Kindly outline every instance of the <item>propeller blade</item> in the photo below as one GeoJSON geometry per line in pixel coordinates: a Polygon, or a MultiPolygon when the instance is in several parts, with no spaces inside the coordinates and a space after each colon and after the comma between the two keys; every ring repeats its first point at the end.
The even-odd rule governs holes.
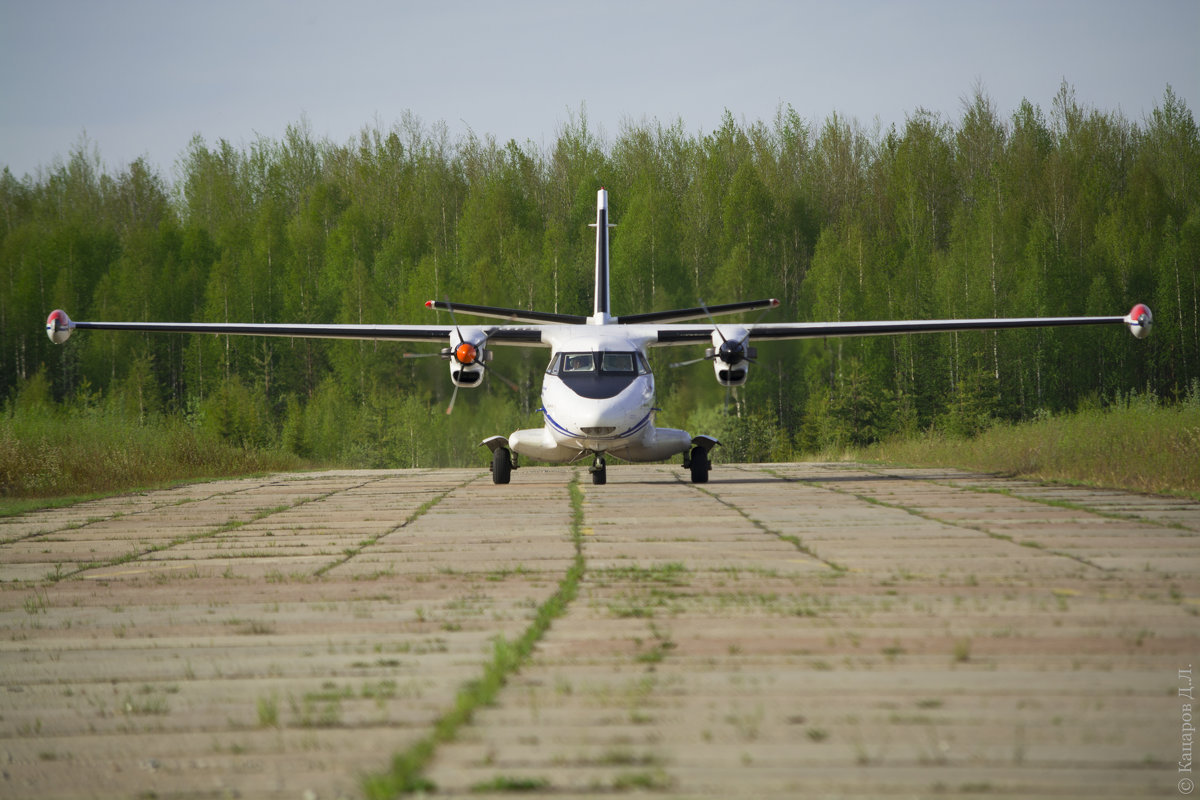
{"type": "Polygon", "coordinates": [[[519,392],[520,390],[519,386],[515,382],[484,363],[480,362],[480,366],[487,372],[502,382],[512,390],[515,392],[519,392]]]}
{"type": "Polygon", "coordinates": [[[705,303],[702,299],[698,301],[708,317],[721,341],[721,345],[717,350],[717,356],[726,363],[734,365],[746,360],[745,344],[749,337],[749,330],[740,340],[731,340],[726,337],[705,303]]]}
{"type": "Polygon", "coordinates": [[[459,387],[458,384],[454,384],[454,388],[452,394],[450,402],[445,412],[449,416],[453,411],[457,396],[459,387]]]}
{"type": "Polygon", "coordinates": [[[713,316],[702,298],[698,298],[698,303],[714,326],[714,328],[721,339],[723,344],[728,341],[721,331],[713,316]]]}
{"type": "Polygon", "coordinates": [[[741,340],[743,345],[748,341],[752,328],[761,322],[764,317],[777,306],[769,306],[762,311],[750,326],[747,327],[746,336],[741,340]]]}
{"type": "Polygon", "coordinates": [[[690,365],[707,360],[707,356],[685,361],[670,363],[668,368],[676,368],[690,365]]]}
{"type": "Polygon", "coordinates": [[[441,357],[442,353],[417,353],[407,352],[402,354],[402,358],[413,358],[436,357],[441,357]]]}
{"type": "Polygon", "coordinates": [[[446,294],[443,298],[451,318],[452,325],[453,325],[460,341],[463,341],[461,330],[458,324],[454,313],[453,306],[446,294]]]}

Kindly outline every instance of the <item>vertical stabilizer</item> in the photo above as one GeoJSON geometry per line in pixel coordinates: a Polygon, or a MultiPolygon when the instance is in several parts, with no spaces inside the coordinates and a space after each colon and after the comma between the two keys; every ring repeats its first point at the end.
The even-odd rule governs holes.
{"type": "Polygon", "coordinates": [[[610,306],[609,261],[609,231],[607,190],[600,188],[597,195],[596,253],[593,323],[606,324],[611,321],[610,306]]]}

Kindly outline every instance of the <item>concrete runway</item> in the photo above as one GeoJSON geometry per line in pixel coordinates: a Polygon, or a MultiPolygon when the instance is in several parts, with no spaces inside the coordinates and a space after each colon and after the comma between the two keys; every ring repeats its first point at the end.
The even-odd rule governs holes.
{"type": "Polygon", "coordinates": [[[493,486],[486,470],[336,471],[217,482],[114,498],[0,520],[0,797],[352,797],[452,709],[458,689],[481,676],[498,636],[515,642],[563,581],[576,557],[569,483],[576,478],[584,496],[580,590],[492,704],[438,749],[426,774],[443,797],[508,797],[523,786],[545,796],[647,794],[668,797],[1179,797],[1193,774],[1180,771],[1200,654],[1200,503],[1119,492],[1045,486],[953,471],[822,464],[717,466],[708,485],[693,486],[678,467],[615,465],[601,488],[580,468],[522,468],[509,486],[493,486]]]}

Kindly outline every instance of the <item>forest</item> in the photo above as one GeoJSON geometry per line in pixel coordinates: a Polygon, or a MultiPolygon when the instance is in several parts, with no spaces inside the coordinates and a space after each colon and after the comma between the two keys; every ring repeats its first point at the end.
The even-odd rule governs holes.
{"type": "Polygon", "coordinates": [[[611,140],[579,109],[546,145],[468,135],[452,140],[444,123],[428,125],[408,111],[391,128],[367,127],[348,143],[316,139],[303,119],[278,140],[260,137],[242,146],[195,136],[166,176],[139,160],[110,172],[87,139],[32,177],[0,173],[0,394],[7,420],[33,407],[66,419],[102,416],[199,428],[238,447],[276,449],[321,462],[373,468],[483,464],[482,437],[542,424],[537,398],[548,350],[498,346],[493,368],[519,385],[516,392],[495,379],[460,395],[453,416],[443,414],[452,388],[443,361],[403,357],[423,345],[80,331],[64,347],[51,344],[43,331],[48,311],[62,307],[76,320],[400,323],[449,322],[423,306],[430,299],[590,314],[596,189],[611,193],[613,311],[617,314],[774,297],[783,303],[763,321],[796,321],[1124,314],[1137,301],[1154,309],[1155,332],[1142,342],[1115,326],[762,343],[748,384],[732,394],[717,385],[708,363],[673,369],[669,363],[702,354],[683,347],[651,350],[662,425],[719,436],[724,460],[766,460],[930,430],[968,436],[1005,421],[1031,420],[1147,394],[1167,402],[1197,394],[1200,369],[1200,141],[1192,112],[1169,87],[1141,121],[1088,105],[1064,82],[1048,110],[1026,101],[1007,119],[980,87],[965,96],[957,121],[917,108],[902,126],[870,127],[835,114],[815,123],[782,105],[772,120],[739,121],[730,112],[713,132],[689,132],[684,122],[625,122],[611,140]]]}

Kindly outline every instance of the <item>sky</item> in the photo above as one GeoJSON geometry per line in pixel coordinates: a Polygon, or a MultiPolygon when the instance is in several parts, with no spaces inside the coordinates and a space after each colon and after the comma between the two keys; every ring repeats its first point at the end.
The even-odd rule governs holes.
{"type": "Polygon", "coordinates": [[[582,116],[611,143],[627,124],[681,121],[687,132],[708,133],[728,110],[738,122],[771,121],[782,106],[818,126],[834,112],[871,127],[903,126],[906,117],[923,108],[957,123],[967,99],[979,85],[1005,119],[1026,99],[1048,112],[1063,80],[1073,87],[1078,103],[1142,122],[1160,102],[1168,84],[1196,117],[1200,110],[1200,0],[931,0],[924,2],[769,0],[611,0],[389,1],[377,0],[0,0],[0,163],[19,178],[52,168],[82,144],[97,151],[106,171],[117,174],[140,156],[170,181],[193,136],[244,148],[261,136],[279,140],[288,126],[306,121],[314,137],[346,143],[367,127],[392,128],[407,111],[428,126],[444,121],[453,140],[469,133],[549,147],[561,129],[582,116]]]}

